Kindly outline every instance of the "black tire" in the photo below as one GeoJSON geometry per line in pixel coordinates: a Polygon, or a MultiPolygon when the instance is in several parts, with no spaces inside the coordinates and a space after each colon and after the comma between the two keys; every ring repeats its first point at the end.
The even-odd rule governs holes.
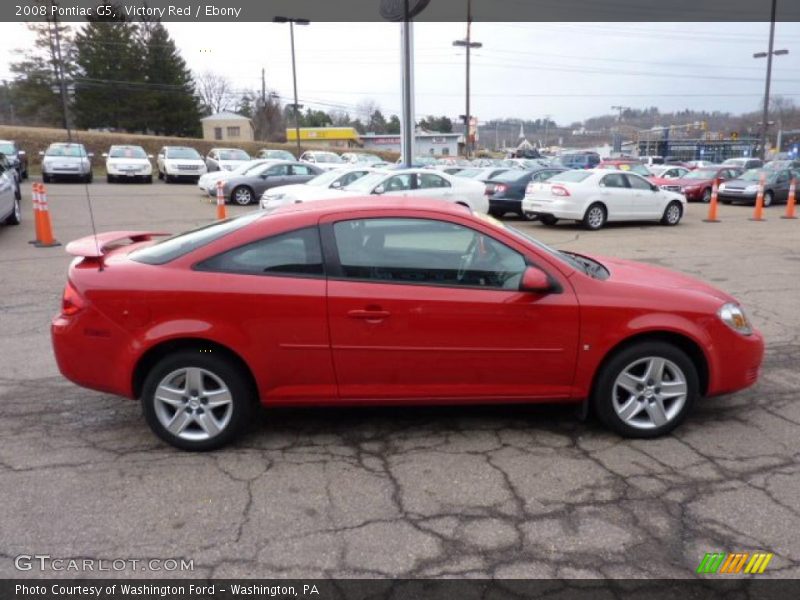
{"type": "Polygon", "coordinates": [[[159,180],[163,180],[164,179],[164,175],[159,169],[157,172],[157,176],[159,180]]]}
{"type": "Polygon", "coordinates": [[[554,226],[558,223],[559,219],[551,215],[540,215],[539,219],[541,223],[547,226],[554,226]]]}
{"type": "Polygon", "coordinates": [[[773,203],[774,196],[772,191],[765,191],[763,197],[763,207],[765,208],[771,206],[773,203]]]}
{"type": "Polygon", "coordinates": [[[110,175],[107,175],[106,178],[107,183],[114,183],[115,181],[115,180],[114,176],[110,175]]]}
{"type": "Polygon", "coordinates": [[[84,178],[84,182],[88,184],[88,183],[92,183],[93,179],[93,174],[91,170],[84,178]]]}
{"type": "Polygon", "coordinates": [[[680,202],[676,201],[672,201],[667,206],[660,221],[661,224],[667,226],[674,226],[678,224],[682,218],[683,208],[680,202]]]}
{"type": "Polygon", "coordinates": [[[48,174],[44,173],[42,175],[42,179],[44,183],[49,183],[51,182],[51,178],[48,174]]]}
{"type": "Polygon", "coordinates": [[[240,206],[246,206],[252,203],[255,197],[253,190],[247,186],[238,186],[231,191],[230,201],[240,206]]]}
{"type": "MultiPolygon", "coordinates": [[[[212,353],[204,354],[199,349],[185,350],[166,356],[151,369],[144,382],[141,400],[146,421],[154,433],[165,442],[179,449],[191,451],[209,451],[225,446],[242,433],[249,423],[254,405],[254,394],[247,375],[239,365],[222,355],[212,353]],[[228,389],[232,398],[232,413],[225,427],[212,438],[201,440],[190,440],[171,433],[161,422],[157,414],[155,394],[160,382],[171,373],[189,367],[201,368],[211,373],[222,381],[228,389]]],[[[180,407],[175,413],[181,412],[180,407]]]]}
{"type": "Polygon", "coordinates": [[[21,188],[19,182],[17,182],[15,188],[14,194],[14,198],[17,200],[21,200],[21,188]]]}
{"type": "Polygon", "coordinates": [[[691,410],[699,394],[699,380],[696,367],[688,356],[683,351],[669,343],[657,341],[644,341],[624,348],[609,358],[601,368],[595,383],[591,399],[592,405],[600,421],[610,429],[625,437],[636,438],[654,438],[665,434],[673,430],[684,420],[691,410]],[[614,407],[615,397],[615,381],[630,365],[648,357],[656,357],[668,360],[681,371],[686,383],[686,393],[683,403],[666,423],[656,427],[644,428],[631,425],[620,417],[614,407]]]}
{"type": "Polygon", "coordinates": [[[24,170],[21,174],[21,179],[23,180],[27,180],[29,176],[27,170],[24,170]]]}
{"type": "Polygon", "coordinates": [[[163,178],[165,183],[169,183],[168,184],[173,182],[173,177],[166,173],[165,172],[163,178]]]}
{"type": "Polygon", "coordinates": [[[584,228],[591,230],[599,230],[604,226],[607,220],[607,211],[603,204],[596,202],[588,207],[582,221],[584,228]]]}
{"type": "Polygon", "coordinates": [[[4,220],[4,224],[9,225],[19,225],[21,222],[21,214],[20,199],[15,197],[14,202],[14,206],[12,211],[10,215],[4,220]]]}
{"type": "Polygon", "coordinates": [[[711,188],[707,188],[703,191],[702,198],[702,202],[705,203],[710,203],[712,195],[712,191],[711,188]]]}
{"type": "Polygon", "coordinates": [[[154,183],[153,182],[153,178],[152,175],[150,175],[145,177],[145,183],[150,184],[154,183]]]}

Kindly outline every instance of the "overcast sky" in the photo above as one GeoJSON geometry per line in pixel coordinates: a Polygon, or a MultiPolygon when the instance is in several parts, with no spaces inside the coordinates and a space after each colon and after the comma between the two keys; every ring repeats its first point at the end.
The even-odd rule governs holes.
{"type": "MultiPolygon", "coordinates": [[[[757,109],[764,90],[765,59],[752,59],[752,53],[766,50],[769,23],[473,23],[473,39],[484,44],[472,54],[472,113],[483,121],[498,117],[535,119],[549,114],[560,125],[610,112],[610,105],[623,105],[637,108],[655,106],[664,111],[686,108],[727,111],[738,113],[757,109]]],[[[391,23],[316,23],[295,29],[300,103],[319,103],[318,108],[352,110],[362,99],[373,98],[387,114],[400,112],[400,25],[391,23]]],[[[260,90],[261,68],[266,69],[267,86],[289,101],[292,93],[289,26],[271,23],[167,23],[168,28],[189,65],[195,71],[211,70],[226,75],[237,89],[260,90]]],[[[451,41],[465,37],[464,23],[416,23],[415,30],[416,116],[431,114],[455,117],[464,112],[464,50],[453,47],[451,41]]],[[[791,54],[774,59],[772,93],[800,99],[800,23],[777,23],[775,47],[789,49],[791,54]]],[[[8,63],[14,61],[13,49],[28,46],[32,39],[24,24],[0,23],[0,78],[10,78],[8,63]]]]}

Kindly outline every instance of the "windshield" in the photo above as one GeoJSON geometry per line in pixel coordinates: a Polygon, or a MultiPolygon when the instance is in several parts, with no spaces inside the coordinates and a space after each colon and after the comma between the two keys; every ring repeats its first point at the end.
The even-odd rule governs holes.
{"type": "Polygon", "coordinates": [[[471,168],[469,169],[465,169],[461,170],[458,174],[459,177],[475,178],[479,176],[480,174],[484,172],[484,169],[476,168],[471,168]]]}
{"type": "Polygon", "coordinates": [[[190,159],[203,160],[200,155],[195,149],[186,147],[175,147],[166,149],[166,158],[173,159],[190,159]]]}
{"type": "Polygon", "coordinates": [[[82,157],[86,156],[83,146],[77,145],[51,145],[46,152],[46,156],[69,157],[82,157]]]}
{"type": "Polygon", "coordinates": [[[228,150],[219,150],[218,155],[220,160],[226,160],[245,161],[250,160],[250,156],[242,150],[236,149],[232,149],[228,150]]]}
{"type": "Polygon", "coordinates": [[[356,162],[368,164],[374,164],[383,161],[378,156],[367,154],[355,154],[356,162]]]}
{"type": "Polygon", "coordinates": [[[327,187],[343,175],[343,171],[340,169],[336,169],[338,170],[326,171],[306,182],[306,185],[322,187],[327,187]]]}
{"type": "Polygon", "coordinates": [[[582,170],[571,170],[553,175],[549,180],[553,182],[581,182],[588,178],[592,174],[590,171],[582,170]]]}
{"type": "Polygon", "coordinates": [[[375,186],[376,186],[386,177],[386,173],[373,173],[367,175],[348,185],[341,189],[364,193],[370,193],[375,186]]]}
{"type": "Polygon", "coordinates": [[[499,174],[492,178],[492,181],[511,182],[515,182],[524,178],[529,174],[525,171],[515,170],[511,170],[499,174]]]}
{"type": "Polygon", "coordinates": [[[740,176],[739,179],[747,181],[759,181],[762,173],[764,174],[767,181],[774,179],[777,173],[766,170],[758,169],[750,169],[740,176]]]}
{"type": "Polygon", "coordinates": [[[683,176],[684,179],[695,179],[699,180],[712,179],[717,176],[717,169],[696,169],[698,170],[691,171],[683,176]]]}
{"type": "Polygon", "coordinates": [[[333,153],[327,152],[317,152],[313,154],[313,158],[318,162],[323,163],[342,163],[343,161],[340,156],[333,153]]]}
{"type": "Polygon", "coordinates": [[[110,148],[109,157],[112,158],[147,158],[145,151],[140,146],[119,146],[110,148]]]}
{"type": "Polygon", "coordinates": [[[265,215],[260,211],[246,214],[242,216],[217,222],[164,239],[149,246],[129,253],[129,258],[138,262],[154,265],[164,264],[222,237],[247,225],[265,215]]]}
{"type": "Polygon", "coordinates": [[[0,153],[8,155],[11,154],[15,154],[16,150],[13,144],[11,143],[0,143],[0,153]]]}
{"type": "Polygon", "coordinates": [[[260,153],[261,156],[265,158],[271,158],[285,160],[295,160],[295,158],[292,154],[287,151],[281,150],[262,150],[260,153]]]}

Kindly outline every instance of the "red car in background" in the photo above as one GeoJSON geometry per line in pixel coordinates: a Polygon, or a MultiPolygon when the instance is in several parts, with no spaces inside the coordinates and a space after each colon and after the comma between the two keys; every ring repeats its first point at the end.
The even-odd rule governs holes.
{"type": "Polygon", "coordinates": [[[682,178],[669,180],[663,183],[658,183],[662,189],[683,193],[688,201],[701,201],[707,203],[711,201],[713,182],[717,178],[723,181],[736,178],[744,172],[741,168],[717,165],[698,168],[687,173],[682,178]]]}
{"type": "Polygon", "coordinates": [[[606,169],[628,171],[635,173],[644,177],[648,177],[653,174],[647,167],[637,160],[623,159],[607,159],[600,162],[600,164],[595,168],[602,169],[606,169]]]}
{"type": "Polygon", "coordinates": [[[661,187],[681,178],[690,172],[689,168],[677,165],[662,165],[658,166],[650,167],[651,171],[651,175],[647,177],[651,182],[661,187]]]}
{"type": "Polygon", "coordinates": [[[555,250],[498,221],[458,205],[434,200],[396,199],[390,203],[373,197],[330,200],[286,206],[269,213],[254,212],[155,242],[149,232],[117,231],[73,241],[66,250],[76,258],[70,266],[60,312],[52,321],[52,339],[58,367],[67,378],[84,387],[141,400],[147,423],[160,438],[184,450],[211,450],[231,441],[249,425],[255,406],[372,405],[535,402],[586,403],[608,427],[627,437],[651,438],[670,432],[686,417],[697,398],[732,392],[752,385],[757,378],[765,344],[734,297],[697,279],[648,264],[555,250]]]}

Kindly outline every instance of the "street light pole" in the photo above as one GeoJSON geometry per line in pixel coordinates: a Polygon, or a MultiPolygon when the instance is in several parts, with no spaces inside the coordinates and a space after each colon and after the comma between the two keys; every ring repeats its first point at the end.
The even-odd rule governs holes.
{"type": "Polygon", "coordinates": [[[753,54],[753,58],[767,58],[767,66],[761,131],[760,136],[760,143],[759,158],[763,161],[766,157],[766,143],[768,123],[769,100],[771,79],[772,61],[773,56],[788,54],[788,50],[784,49],[780,50],[773,50],[774,46],[774,34],[776,18],[776,12],[777,0],[772,0],[771,9],[770,29],[768,47],[768,51],[753,54]]]}
{"type": "Polygon", "coordinates": [[[297,82],[296,71],[295,47],[294,40],[294,25],[307,25],[311,22],[306,19],[301,19],[275,16],[274,22],[281,23],[289,23],[290,27],[290,37],[293,81],[294,101],[294,106],[295,127],[297,151],[297,157],[299,158],[301,154],[300,132],[299,123],[299,112],[300,106],[298,102],[297,82]]]}
{"type": "Polygon", "coordinates": [[[467,0],[467,26],[466,39],[453,41],[453,46],[461,47],[465,47],[466,51],[466,95],[465,118],[465,157],[468,159],[470,155],[471,144],[470,139],[470,127],[471,123],[470,104],[470,52],[472,48],[481,48],[482,44],[478,42],[471,42],[471,0],[467,0]]]}

